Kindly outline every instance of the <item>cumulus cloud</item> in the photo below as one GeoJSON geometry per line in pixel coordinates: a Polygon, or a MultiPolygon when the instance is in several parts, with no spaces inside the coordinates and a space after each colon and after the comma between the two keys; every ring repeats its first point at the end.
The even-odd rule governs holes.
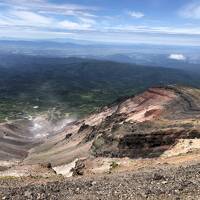
{"type": "Polygon", "coordinates": [[[185,61],[186,59],[186,57],[182,54],[170,54],[168,58],[174,60],[185,61]]]}
{"type": "Polygon", "coordinates": [[[194,2],[190,3],[185,6],[179,11],[179,15],[185,18],[198,19],[200,19],[200,1],[198,2],[194,2]]]}
{"type": "Polygon", "coordinates": [[[145,16],[144,13],[135,11],[130,11],[129,10],[128,15],[134,18],[138,18],[136,19],[143,18],[145,16]]]}

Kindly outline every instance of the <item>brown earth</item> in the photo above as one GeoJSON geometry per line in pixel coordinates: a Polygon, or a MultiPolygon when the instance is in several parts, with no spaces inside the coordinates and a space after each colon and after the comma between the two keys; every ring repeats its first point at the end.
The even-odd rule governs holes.
{"type": "MultiPolygon", "coordinates": [[[[99,112],[94,113],[87,117],[69,124],[56,134],[50,135],[38,145],[34,143],[34,147],[29,146],[25,151],[27,153],[20,157],[15,157],[20,163],[12,163],[13,166],[5,171],[3,163],[0,176],[4,177],[0,189],[3,197],[10,199],[32,199],[50,199],[51,194],[53,199],[198,199],[200,196],[198,185],[200,182],[199,172],[200,154],[200,90],[192,88],[170,86],[159,88],[152,88],[142,94],[128,98],[122,101],[118,101],[107,107],[102,108],[99,112]],[[18,179],[5,179],[10,175],[17,174],[25,177],[22,182],[18,179]],[[81,178],[70,178],[66,179],[59,176],[55,176],[55,172],[64,176],[81,176],[81,178]],[[38,176],[31,172],[38,171],[39,178],[32,178],[38,176]],[[50,177],[47,179],[41,176],[43,173],[50,177]],[[52,164],[52,168],[45,167],[48,163],[52,164]],[[6,195],[12,190],[13,195],[6,195]],[[36,186],[38,180],[40,184],[36,186]],[[14,185],[19,182],[19,186],[14,185]],[[26,168],[31,170],[27,172],[26,168]]],[[[7,162],[4,158],[2,161],[7,162]]]]}
{"type": "Polygon", "coordinates": [[[23,162],[27,164],[44,163],[50,163],[54,166],[70,163],[77,158],[108,157],[120,158],[127,157],[135,159],[138,158],[148,158],[159,157],[168,153],[176,155],[176,149],[179,142],[189,142],[182,150],[179,149],[179,154],[184,153],[193,149],[193,145],[199,141],[200,135],[200,123],[199,119],[200,115],[200,91],[197,89],[171,87],[165,88],[152,88],[138,96],[129,98],[122,102],[117,102],[109,107],[103,108],[99,113],[95,113],[90,116],[69,125],[60,133],[46,140],[43,144],[36,147],[31,150],[28,156],[23,162]]]}

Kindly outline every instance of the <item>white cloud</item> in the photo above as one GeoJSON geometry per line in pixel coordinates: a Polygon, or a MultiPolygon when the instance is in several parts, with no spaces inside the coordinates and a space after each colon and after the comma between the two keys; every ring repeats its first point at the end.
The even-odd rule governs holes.
{"type": "Polygon", "coordinates": [[[187,43],[189,44],[200,45],[200,28],[196,26],[178,26],[170,27],[159,25],[161,26],[154,26],[151,24],[144,26],[133,26],[130,20],[127,20],[128,15],[136,19],[143,18],[145,13],[134,11],[124,12],[122,17],[121,14],[113,16],[98,16],[98,8],[90,6],[86,6],[75,4],[50,3],[50,0],[0,0],[0,7],[1,11],[0,16],[0,35],[8,36],[12,36],[19,32],[18,37],[23,31],[23,33],[29,28],[27,36],[32,36],[41,34],[43,38],[48,31],[48,36],[62,37],[70,31],[71,35],[80,34],[80,38],[84,37],[84,33],[88,35],[85,39],[89,40],[93,37],[98,37],[98,41],[103,40],[106,36],[108,41],[126,42],[128,43],[132,41],[137,42],[142,42],[149,43],[147,42],[162,43],[178,43],[182,45],[187,43]]]}
{"type": "Polygon", "coordinates": [[[58,23],[58,27],[61,28],[71,30],[89,30],[91,27],[91,25],[87,23],[79,23],[66,20],[62,21],[58,23]]]}
{"type": "Polygon", "coordinates": [[[186,59],[186,57],[182,54],[171,54],[171,56],[170,54],[168,58],[174,60],[185,61],[186,59]]]}
{"type": "Polygon", "coordinates": [[[36,28],[48,27],[52,25],[55,21],[53,18],[44,16],[37,13],[32,12],[28,11],[21,11],[13,10],[9,10],[9,11],[1,13],[0,16],[0,25],[3,26],[9,26],[6,28],[10,29],[10,27],[21,27],[21,29],[22,29],[28,26],[31,27],[38,27],[36,28]]]}
{"type": "Polygon", "coordinates": [[[20,27],[23,31],[26,27],[39,28],[37,29],[46,28],[64,29],[75,30],[87,30],[91,28],[97,22],[93,19],[97,17],[88,11],[96,10],[92,7],[84,6],[76,4],[62,4],[50,3],[46,0],[31,0],[33,1],[25,0],[0,0],[0,9],[2,5],[6,6],[8,7],[4,8],[0,14],[0,26],[8,26],[8,30],[11,27],[20,27]],[[72,15],[74,17],[68,17],[72,15]]]}
{"type": "Polygon", "coordinates": [[[200,19],[200,2],[192,2],[194,3],[190,3],[185,6],[179,11],[179,15],[185,18],[198,19],[200,19]]]}
{"type": "Polygon", "coordinates": [[[27,11],[10,11],[10,16],[12,16],[17,19],[21,20],[21,21],[26,23],[28,26],[28,24],[31,25],[42,25],[40,24],[48,25],[52,23],[53,21],[54,20],[48,17],[43,16],[33,12],[27,11]]]}
{"type": "Polygon", "coordinates": [[[10,24],[10,23],[4,16],[3,18],[0,14],[0,26],[9,26],[10,24]]]}
{"type": "Polygon", "coordinates": [[[75,33],[67,32],[63,32],[51,30],[52,31],[46,30],[41,30],[30,28],[28,27],[23,29],[23,31],[21,31],[21,29],[17,27],[4,28],[0,27],[1,28],[0,37],[5,37],[5,36],[13,38],[24,39],[46,39],[59,38],[63,38],[72,37],[76,35],[75,33]],[[10,36],[11,32],[13,34],[10,36]]]}
{"type": "Polygon", "coordinates": [[[128,15],[134,18],[138,18],[136,19],[143,18],[145,16],[144,13],[135,11],[130,11],[129,10],[128,15]]]}
{"type": "Polygon", "coordinates": [[[90,6],[84,6],[77,4],[64,4],[50,3],[46,0],[1,0],[0,5],[5,5],[11,8],[13,8],[21,10],[29,10],[38,12],[42,12],[58,14],[66,14],[66,15],[70,14],[74,15],[77,11],[77,14],[87,15],[91,17],[93,14],[87,12],[92,11],[96,11],[98,8],[90,6]]]}
{"type": "Polygon", "coordinates": [[[146,26],[134,25],[136,26],[130,25],[120,25],[116,26],[106,27],[107,30],[112,30],[122,32],[134,32],[151,33],[165,34],[174,35],[187,35],[185,36],[194,35],[200,35],[200,28],[198,27],[183,27],[185,28],[179,27],[181,28],[177,27],[157,26],[146,26]]]}
{"type": "Polygon", "coordinates": [[[87,24],[93,25],[97,23],[96,22],[94,19],[82,17],[79,17],[79,20],[84,23],[87,24]]]}

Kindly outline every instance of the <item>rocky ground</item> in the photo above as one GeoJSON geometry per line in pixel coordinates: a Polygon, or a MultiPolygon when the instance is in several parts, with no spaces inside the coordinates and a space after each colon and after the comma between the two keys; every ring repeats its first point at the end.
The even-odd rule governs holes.
{"type": "Polygon", "coordinates": [[[110,199],[117,200],[119,199],[124,200],[129,199],[140,200],[144,199],[181,200],[183,199],[194,200],[200,199],[200,163],[192,163],[194,164],[172,167],[168,166],[168,164],[155,168],[145,169],[135,172],[130,172],[100,176],[96,176],[72,178],[67,179],[60,177],[55,177],[50,179],[34,178],[26,178],[16,179],[6,178],[0,179],[0,195],[1,199],[25,200],[28,199],[56,199],[60,200],[64,199],[77,200],[90,200],[97,199],[106,200],[110,199]]]}
{"type": "MultiPolygon", "coordinates": [[[[128,199],[161,199],[165,200],[172,199],[200,199],[200,95],[200,89],[170,86],[162,88],[152,88],[137,96],[118,101],[107,107],[102,108],[99,112],[91,114],[90,116],[68,124],[59,131],[32,148],[28,146],[25,150],[26,154],[18,160],[6,160],[2,155],[0,178],[0,194],[1,199],[71,199],[99,199],[103,200],[128,199]]],[[[7,147],[11,145],[15,147],[14,149],[20,149],[23,145],[19,142],[14,130],[5,130],[3,125],[1,133],[1,137],[7,147]]],[[[5,152],[14,155],[15,151],[3,149],[3,156],[5,152]]]]}

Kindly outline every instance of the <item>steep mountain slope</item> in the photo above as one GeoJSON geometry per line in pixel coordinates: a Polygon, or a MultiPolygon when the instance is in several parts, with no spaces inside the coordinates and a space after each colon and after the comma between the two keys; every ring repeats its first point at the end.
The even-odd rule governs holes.
{"type": "Polygon", "coordinates": [[[26,120],[2,124],[1,127],[1,141],[2,145],[0,154],[1,160],[11,159],[22,159],[27,158],[23,162],[27,164],[44,163],[50,163],[54,166],[58,166],[63,164],[67,164],[79,158],[110,157],[121,158],[125,157],[134,158],[152,158],[162,156],[172,156],[198,149],[199,139],[199,130],[200,126],[199,122],[200,112],[200,90],[192,88],[170,86],[166,87],[152,88],[141,94],[123,100],[119,100],[107,107],[105,107],[87,117],[73,122],[68,119],[57,125],[51,123],[42,116],[39,122],[37,118],[33,120],[26,120]],[[40,145],[35,145],[38,143],[43,143],[40,145]]]}
{"type": "MultiPolygon", "coordinates": [[[[193,198],[198,199],[200,193],[199,189],[200,137],[200,89],[186,87],[169,86],[151,88],[139,95],[119,100],[82,119],[69,123],[59,131],[55,131],[39,144],[34,144],[34,148],[29,148],[28,154],[22,157],[15,156],[15,159],[6,160],[0,155],[7,163],[11,162],[9,167],[1,166],[0,178],[0,197],[4,198],[13,199],[41,198],[46,199],[54,196],[54,199],[158,199],[189,199],[193,198]],[[77,178],[65,179],[55,174],[61,174],[66,177],[73,176],[82,176],[81,179],[77,178]],[[14,179],[7,176],[24,176],[27,178],[14,179]],[[13,161],[18,161],[18,163],[13,163],[13,161]]],[[[2,130],[9,125],[4,124],[0,128],[2,130]]],[[[17,143],[18,148],[24,144],[17,143]]],[[[4,144],[9,143],[3,140],[4,144]]],[[[12,123],[8,126],[12,128],[12,123]]],[[[14,134],[12,131],[8,134],[14,134]]]]}
{"type": "Polygon", "coordinates": [[[64,126],[65,126],[75,120],[71,118],[67,118],[58,122],[53,122],[48,119],[47,116],[38,116],[33,119],[19,120],[9,122],[0,124],[0,146],[1,144],[0,151],[0,169],[5,169],[20,162],[28,156],[28,151],[32,148],[44,142],[48,136],[53,135],[62,130],[64,126]]]}
{"type": "Polygon", "coordinates": [[[9,124],[1,124],[0,127],[0,146],[1,144],[0,152],[0,156],[1,160],[9,160],[13,158],[17,158],[19,159],[24,158],[28,155],[27,150],[34,146],[34,144],[38,144],[37,143],[33,138],[34,138],[34,134],[30,132],[29,128],[30,124],[27,120],[27,122],[20,121],[18,122],[17,122],[9,124]]]}
{"type": "Polygon", "coordinates": [[[45,143],[31,150],[30,154],[24,162],[27,163],[50,163],[55,166],[68,163],[77,158],[89,157],[110,157],[149,158],[163,156],[171,156],[186,153],[195,149],[199,149],[200,126],[199,122],[200,112],[200,90],[180,87],[167,87],[163,88],[154,88],[150,89],[138,96],[129,98],[121,102],[117,102],[111,106],[103,108],[99,113],[95,113],[81,120],[77,121],[66,127],[64,131],[55,136],[51,137],[45,141],[45,143]]]}

